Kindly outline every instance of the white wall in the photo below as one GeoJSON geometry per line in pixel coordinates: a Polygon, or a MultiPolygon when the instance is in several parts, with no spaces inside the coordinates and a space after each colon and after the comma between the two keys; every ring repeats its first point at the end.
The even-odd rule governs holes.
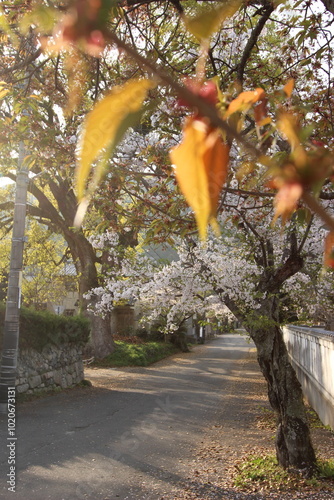
{"type": "Polygon", "coordinates": [[[334,333],[324,330],[313,328],[294,326],[288,326],[283,328],[284,338],[291,360],[303,389],[304,395],[310,404],[318,414],[320,418],[325,425],[330,425],[334,430],[334,333]]]}

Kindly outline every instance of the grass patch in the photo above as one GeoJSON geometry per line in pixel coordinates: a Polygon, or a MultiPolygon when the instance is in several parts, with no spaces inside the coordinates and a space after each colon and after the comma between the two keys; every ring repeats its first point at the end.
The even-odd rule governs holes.
{"type": "Polygon", "coordinates": [[[93,366],[104,367],[148,366],[149,365],[173,354],[179,351],[177,348],[171,344],[160,342],[149,342],[137,344],[120,341],[115,341],[116,347],[115,351],[102,360],[96,361],[94,362],[93,366]]]}
{"type": "Polygon", "coordinates": [[[329,425],[324,425],[316,412],[311,406],[307,405],[306,406],[308,421],[311,429],[325,429],[331,432],[332,433],[334,432],[329,425]]]}
{"type": "Polygon", "coordinates": [[[312,478],[306,478],[297,472],[288,471],[279,466],[275,455],[264,455],[266,456],[251,455],[245,459],[242,463],[236,466],[237,472],[234,478],[234,486],[244,491],[250,491],[254,492],[259,491],[273,490],[277,491],[314,490],[323,490],[334,491],[334,460],[318,460],[317,465],[317,470],[312,478]]]}

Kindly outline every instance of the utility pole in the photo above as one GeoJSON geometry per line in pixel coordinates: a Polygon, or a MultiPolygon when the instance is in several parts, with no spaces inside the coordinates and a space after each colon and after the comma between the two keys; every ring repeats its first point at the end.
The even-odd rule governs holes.
{"type": "Polygon", "coordinates": [[[21,295],[21,283],[23,263],[23,253],[25,238],[25,225],[28,183],[29,182],[28,169],[24,160],[26,154],[23,141],[21,141],[19,147],[19,153],[16,183],[16,189],[14,211],[14,217],[9,276],[4,329],[3,338],[2,357],[0,371],[0,413],[5,414],[8,410],[8,398],[9,390],[15,388],[17,365],[19,333],[19,322],[21,295]]]}

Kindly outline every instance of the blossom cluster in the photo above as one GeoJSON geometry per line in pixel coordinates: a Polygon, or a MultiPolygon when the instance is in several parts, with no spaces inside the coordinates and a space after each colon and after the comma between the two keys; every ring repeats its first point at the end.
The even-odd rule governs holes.
{"type": "Polygon", "coordinates": [[[242,313],[259,308],[267,292],[259,292],[259,283],[265,271],[265,265],[261,260],[259,240],[271,243],[270,265],[278,269],[289,255],[289,231],[294,234],[302,248],[305,265],[302,270],[287,280],[282,288],[282,292],[289,295],[297,313],[324,317],[333,311],[333,287],[334,277],[331,271],[324,272],[322,265],[322,241],[326,231],[316,219],[306,232],[305,226],[292,224],[285,235],[275,226],[269,223],[270,213],[266,214],[262,209],[258,211],[259,221],[256,221],[257,213],[253,208],[252,213],[253,217],[252,224],[256,225],[256,238],[251,231],[245,238],[242,232],[233,231],[233,224],[227,216],[220,217],[220,223],[224,230],[219,238],[211,236],[204,245],[191,237],[175,241],[174,258],[167,261],[156,259],[149,255],[148,248],[140,249],[128,249],[119,254],[119,239],[117,234],[109,231],[95,239],[95,246],[100,249],[107,249],[112,265],[110,272],[104,277],[104,285],[91,291],[89,296],[94,304],[95,313],[104,315],[119,303],[139,303],[143,321],[151,323],[157,320],[165,319],[166,331],[174,331],[187,318],[195,315],[198,319],[209,318],[220,318],[226,316],[226,299],[234,302],[242,313]]]}

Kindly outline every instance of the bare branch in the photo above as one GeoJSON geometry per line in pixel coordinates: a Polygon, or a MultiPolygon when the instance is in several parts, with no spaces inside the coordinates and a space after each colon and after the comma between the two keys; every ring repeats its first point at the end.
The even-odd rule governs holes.
{"type": "Polygon", "coordinates": [[[237,77],[238,81],[242,84],[243,83],[245,67],[250,56],[252,50],[256,44],[262,31],[264,27],[275,7],[270,3],[268,3],[261,12],[263,12],[262,16],[255,27],[250,36],[244,50],[240,61],[237,67],[237,77]]]}

